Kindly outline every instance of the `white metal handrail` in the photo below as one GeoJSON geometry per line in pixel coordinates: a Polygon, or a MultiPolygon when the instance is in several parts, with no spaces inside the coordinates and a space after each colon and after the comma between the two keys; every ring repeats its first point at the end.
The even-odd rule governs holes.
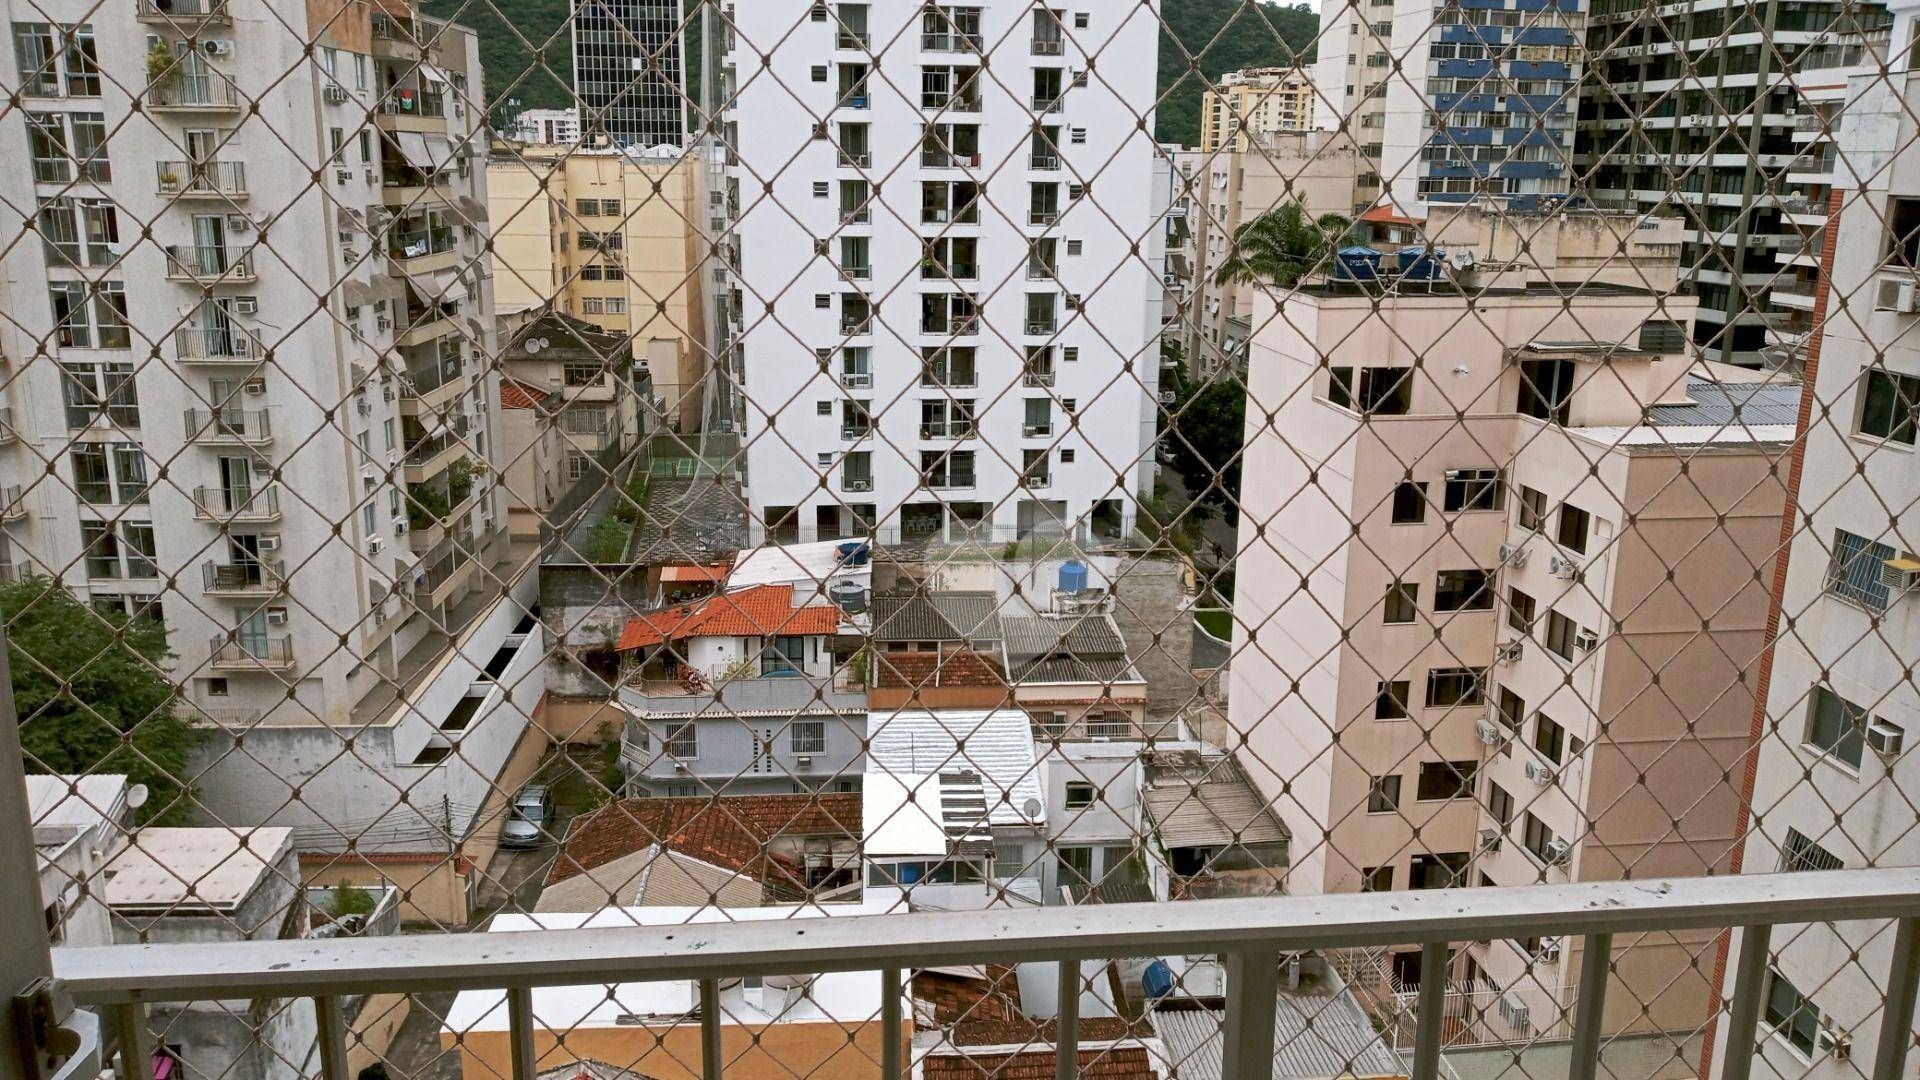
{"type": "MultiPolygon", "coordinates": [[[[120,1006],[120,1030],[140,1028],[135,1011],[149,1002],[288,996],[290,988],[315,999],[322,1018],[350,995],[485,989],[508,990],[517,1080],[523,1055],[532,1069],[530,989],[540,986],[690,979],[699,981],[705,998],[723,979],[768,973],[882,970],[888,1006],[882,1015],[885,1076],[900,1076],[898,994],[902,969],[939,965],[1059,961],[1063,980],[1078,980],[1081,959],[1217,953],[1227,956],[1226,1076],[1251,1076],[1248,1065],[1271,1058],[1279,953],[1403,943],[1423,946],[1423,970],[1443,972],[1449,943],[1521,935],[1584,935],[1587,957],[1610,956],[1613,935],[1690,929],[1745,928],[1730,1005],[1730,1031],[1757,1030],[1772,925],[1870,919],[1899,919],[1886,999],[1887,1017],[1911,1017],[1920,967],[1920,868],[1825,872],[1327,896],[1241,898],[1177,903],[926,913],[671,926],[521,932],[478,939],[465,935],[114,946],[54,949],[54,973],[77,1003],[120,1006]]],[[[1584,964],[1580,977],[1572,1040],[1571,1080],[1593,1080],[1609,964],[1584,964]]],[[[1426,980],[1419,995],[1413,1077],[1428,1080],[1439,1074],[1446,981],[1426,980]]],[[[1904,1066],[1910,1023],[1884,1022],[1872,1080],[1895,1080],[1904,1066]]],[[[1756,1036],[1728,1040],[1724,1080],[1746,1080],[1756,1036]]],[[[1063,1015],[1058,1046],[1062,1077],[1072,1077],[1078,1053],[1074,1022],[1063,1015]]],[[[322,1023],[322,1059],[344,1062],[344,1030],[322,1023]]],[[[708,1046],[717,1047],[718,1009],[702,1010],[708,1046]]],[[[122,1080],[150,1080],[134,1052],[122,1080]]],[[[708,1058],[706,1076],[719,1077],[718,1061],[708,1058]]]]}

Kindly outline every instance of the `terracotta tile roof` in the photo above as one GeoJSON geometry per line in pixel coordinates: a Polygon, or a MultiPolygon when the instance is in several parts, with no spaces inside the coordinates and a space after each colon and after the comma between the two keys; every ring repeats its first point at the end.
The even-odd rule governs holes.
{"type": "Polygon", "coordinates": [[[879,688],[916,690],[937,687],[963,687],[1005,689],[1007,685],[995,658],[967,649],[941,655],[929,652],[879,653],[876,658],[876,684],[879,688]]]}
{"type": "Polygon", "coordinates": [[[574,820],[546,882],[550,886],[655,844],[724,868],[766,876],[766,843],[778,836],[829,836],[856,839],[862,834],[861,797],[858,793],[821,793],[811,794],[635,799],[616,802],[574,820]]]}
{"type": "MultiPolygon", "coordinates": [[[[923,1080],[1051,1080],[1055,1075],[1055,1052],[1049,1048],[1015,1053],[993,1053],[981,1054],[941,1053],[925,1058],[923,1080]]],[[[1137,1046],[1082,1050],[1079,1055],[1079,1076],[1085,1080],[1158,1080],[1159,1074],[1153,1071],[1146,1048],[1137,1046]]]]}
{"type": "Polygon", "coordinates": [[[724,593],[642,615],[629,620],[621,636],[617,650],[624,651],[684,638],[721,636],[830,635],[838,628],[839,609],[831,604],[792,608],[793,585],[761,585],[724,593]]]}
{"type": "Polygon", "coordinates": [[[919,971],[912,976],[911,998],[929,1007],[918,1015],[930,1015],[934,1023],[945,1029],[973,1022],[1011,1022],[1021,1017],[1019,988],[1015,968],[999,965],[987,965],[984,979],[942,971],[919,971]]]}
{"type": "MultiPolygon", "coordinates": [[[[1044,1043],[1050,1045],[1054,1042],[1057,1025],[1053,1020],[1037,1020],[1019,1016],[1001,1020],[967,1021],[954,1025],[947,1036],[954,1046],[999,1046],[1044,1043]]],[[[1114,1041],[1129,1038],[1151,1038],[1154,1033],[1151,1023],[1144,1019],[1132,1023],[1121,1017],[1082,1017],[1079,1023],[1080,1039],[1084,1042],[1114,1041]]]]}
{"type": "Polygon", "coordinates": [[[1359,220],[1363,222],[1383,224],[1412,225],[1417,224],[1418,220],[1409,216],[1394,205],[1385,203],[1375,206],[1360,215],[1359,220]]]}
{"type": "Polygon", "coordinates": [[[508,410],[535,409],[540,407],[547,398],[546,391],[511,380],[503,379],[500,385],[500,408],[508,410]]]}

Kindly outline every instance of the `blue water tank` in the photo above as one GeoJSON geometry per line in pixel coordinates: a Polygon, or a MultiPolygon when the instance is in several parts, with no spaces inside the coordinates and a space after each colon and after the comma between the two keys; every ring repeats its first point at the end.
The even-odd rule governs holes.
{"type": "Polygon", "coordinates": [[[1149,964],[1143,972],[1142,981],[1143,991],[1149,999],[1157,999],[1165,997],[1171,993],[1175,986],[1175,978],[1169,966],[1165,961],[1156,959],[1149,964]]]}
{"type": "Polygon", "coordinates": [[[840,563],[847,566],[862,566],[868,564],[870,557],[870,549],[867,543],[859,541],[848,541],[838,545],[837,549],[840,563]]]}
{"type": "Polygon", "coordinates": [[[1444,276],[1445,251],[1419,246],[1409,246],[1401,249],[1397,252],[1400,276],[1404,280],[1441,280],[1444,276]]]}
{"type": "Polygon", "coordinates": [[[1367,246],[1355,245],[1340,249],[1337,253],[1334,268],[1334,276],[1339,279],[1356,280],[1374,280],[1378,278],[1381,253],[1367,246]]]}
{"type": "Polygon", "coordinates": [[[1085,563],[1072,559],[1062,564],[1058,577],[1058,588],[1062,593],[1074,594],[1085,590],[1088,586],[1088,569],[1085,563]]]}

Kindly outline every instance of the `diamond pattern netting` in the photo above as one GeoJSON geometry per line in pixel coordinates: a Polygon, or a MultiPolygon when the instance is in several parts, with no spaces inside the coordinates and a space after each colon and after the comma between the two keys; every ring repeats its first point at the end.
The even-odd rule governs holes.
{"type": "MultiPolygon", "coordinates": [[[[0,593],[19,720],[45,826],[97,819],[97,854],[47,853],[50,916],[68,942],[412,933],[1389,888],[1466,887],[1907,863],[1918,820],[1897,739],[1916,703],[1904,596],[1914,573],[1915,229],[1904,25],[1880,5],[1348,4],[1032,5],[595,5],[592,36],[546,4],[16,4],[6,90],[9,291],[0,349],[0,593]],[[1252,127],[1303,76],[1317,133],[1265,132],[1197,151],[1203,109],[1252,127]],[[622,153],[594,143],[650,95],[678,100],[685,138],[622,153]],[[630,58],[634,84],[615,101],[573,99],[574,49],[630,58]],[[560,103],[588,137],[552,147],[520,139],[524,103],[560,103]],[[933,850],[884,847],[932,818],[933,850]]],[[[1306,958],[1307,993],[1283,994],[1280,1056],[1357,1074],[1411,1048],[1413,985],[1446,977],[1448,1047],[1532,1077],[1571,1028],[1578,941],[1461,942],[1447,973],[1419,972],[1416,953],[1357,950],[1306,958]]],[[[1713,1065],[1730,938],[1679,931],[1615,943],[1602,1070],[1625,1078],[1713,1065]]],[[[1218,1073],[1210,958],[1140,958],[1083,970],[1082,1070],[1090,1076],[1218,1073]]],[[[1845,1049],[1879,1024],[1885,928],[1817,924],[1774,933],[1767,1066],[1865,1074],[1845,1049]]],[[[878,997],[852,975],[724,987],[730,1068],[795,1078],[876,1073],[878,997]]],[[[1029,971],[910,971],[913,1060],[926,1076],[1014,1076],[1053,1045],[1052,1007],[1029,971]]],[[[541,1066],[636,1078],[699,1072],[697,1002],[639,982],[540,995],[541,1066]]],[[[358,1003],[354,1064],[399,1076],[507,1074],[504,998],[418,995],[358,1003]]],[[[306,1074],[315,1068],[312,1006],[291,998],[151,1011],[155,1043],[205,1078],[306,1074]]]]}

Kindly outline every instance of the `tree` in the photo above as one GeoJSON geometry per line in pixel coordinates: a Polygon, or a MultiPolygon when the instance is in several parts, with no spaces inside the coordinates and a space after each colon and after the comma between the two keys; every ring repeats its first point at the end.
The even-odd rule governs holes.
{"type": "Polygon", "coordinates": [[[139,812],[142,821],[167,822],[184,818],[188,806],[185,779],[189,755],[200,735],[174,711],[175,691],[160,667],[169,656],[164,627],[158,622],[95,611],[47,577],[34,576],[0,587],[0,621],[5,622],[13,697],[29,771],[67,774],[124,772],[131,782],[147,786],[150,796],[139,812]]]}
{"type": "Polygon", "coordinates": [[[1174,426],[1169,438],[1169,464],[1182,475],[1187,489],[1196,502],[1221,506],[1226,522],[1237,521],[1236,501],[1240,488],[1240,454],[1243,447],[1246,400],[1244,388],[1231,379],[1211,380],[1197,384],[1181,379],[1175,405],[1170,408],[1174,426]]]}
{"type": "Polygon", "coordinates": [[[1217,279],[1224,282],[1268,282],[1281,287],[1292,287],[1305,275],[1322,266],[1350,226],[1349,220],[1333,213],[1311,220],[1299,203],[1289,203],[1241,225],[1233,234],[1231,250],[1216,270],[1217,279]]]}

